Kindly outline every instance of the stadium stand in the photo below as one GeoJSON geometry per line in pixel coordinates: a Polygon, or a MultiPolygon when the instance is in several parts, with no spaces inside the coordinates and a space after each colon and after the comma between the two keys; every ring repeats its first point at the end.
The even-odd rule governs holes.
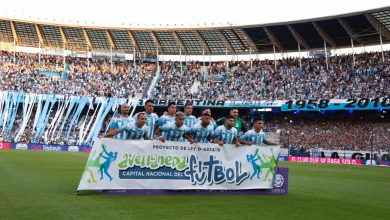
{"type": "MultiPolygon", "coordinates": [[[[151,99],[197,99],[202,98],[224,100],[275,100],[320,98],[337,99],[363,97],[371,98],[384,96],[390,93],[390,79],[389,75],[390,51],[385,51],[385,64],[380,59],[380,53],[371,53],[357,54],[354,68],[351,55],[338,56],[330,57],[329,70],[325,67],[324,58],[310,58],[302,60],[302,70],[299,69],[298,59],[292,59],[277,60],[278,65],[276,72],[270,61],[255,61],[255,66],[251,70],[247,61],[237,62],[230,62],[230,71],[228,72],[224,62],[210,63],[205,72],[199,62],[188,62],[184,71],[181,73],[178,63],[172,62],[162,62],[161,71],[157,85],[153,89],[151,99]]],[[[149,89],[147,81],[154,76],[155,65],[146,63],[138,66],[135,71],[130,61],[116,61],[111,72],[109,59],[90,59],[89,65],[86,58],[68,58],[67,62],[71,65],[65,82],[61,82],[61,77],[54,78],[41,72],[48,71],[53,71],[61,75],[62,58],[58,56],[42,56],[40,65],[35,54],[18,53],[16,57],[16,65],[13,61],[13,55],[3,51],[0,56],[1,78],[1,89],[28,93],[77,95],[97,97],[101,96],[127,98],[141,97],[144,91],[149,89]]]]}
{"type": "Polygon", "coordinates": [[[38,58],[37,54],[17,53],[15,63],[13,61],[13,54],[3,51],[0,56],[1,80],[0,89],[3,90],[43,94],[57,94],[100,97],[98,96],[115,97],[141,97],[143,93],[147,89],[149,78],[154,76],[155,72],[155,65],[146,63],[138,66],[134,69],[130,61],[115,61],[112,73],[110,66],[110,61],[104,58],[92,59],[88,62],[86,58],[67,58],[67,62],[70,67],[66,80],[62,81],[61,76],[64,70],[62,56],[41,56],[41,64],[38,64],[38,58]],[[44,73],[50,70],[56,77],[44,73]]]}
{"type": "Polygon", "coordinates": [[[290,58],[277,61],[277,69],[274,68],[273,61],[254,61],[254,66],[251,70],[248,61],[236,62],[229,63],[229,71],[227,71],[226,62],[210,63],[203,75],[200,63],[190,63],[182,74],[175,68],[170,68],[167,72],[162,72],[162,76],[153,93],[152,98],[173,99],[197,99],[202,98],[224,100],[275,100],[320,98],[337,99],[363,97],[380,97],[390,93],[390,82],[389,73],[390,53],[385,51],[385,63],[381,62],[380,53],[367,53],[355,55],[355,67],[352,62],[352,55],[336,56],[330,57],[329,70],[326,70],[325,58],[310,58],[302,60],[302,71],[299,67],[299,62],[297,58],[290,58]],[[199,85],[194,89],[190,89],[195,85],[199,85]]]}

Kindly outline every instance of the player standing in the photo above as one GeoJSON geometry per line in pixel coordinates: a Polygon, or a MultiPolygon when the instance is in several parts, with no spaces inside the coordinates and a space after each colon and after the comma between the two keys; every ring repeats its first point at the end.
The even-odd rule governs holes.
{"type": "Polygon", "coordinates": [[[112,135],[114,130],[117,129],[124,127],[127,125],[135,121],[134,120],[133,118],[129,116],[129,112],[130,108],[128,104],[127,103],[123,103],[120,107],[120,113],[114,116],[113,117],[111,120],[110,128],[109,132],[104,135],[104,137],[112,137],[112,136],[116,139],[126,139],[128,134],[126,130],[124,130],[114,135],[112,135]]]}
{"type": "Polygon", "coordinates": [[[175,116],[175,121],[168,123],[167,123],[159,128],[157,133],[159,134],[163,131],[163,135],[158,138],[163,142],[165,142],[165,140],[172,141],[178,141],[183,137],[189,140],[191,144],[195,142],[194,141],[192,137],[188,134],[189,130],[189,128],[188,127],[184,125],[184,113],[182,112],[177,112],[175,116]]]}
{"type": "Polygon", "coordinates": [[[261,118],[255,118],[253,128],[240,137],[241,143],[250,145],[254,144],[255,145],[260,145],[264,143],[264,144],[271,145],[278,145],[274,143],[267,140],[266,141],[265,134],[262,129],[263,129],[264,124],[264,120],[261,118]]]}
{"type": "MultiPolygon", "coordinates": [[[[247,130],[244,122],[241,118],[237,117],[240,115],[239,114],[238,108],[233,108],[229,110],[229,115],[234,118],[234,123],[233,127],[237,129],[238,133],[240,134],[241,130],[244,134],[247,130]]],[[[226,122],[227,117],[220,118],[217,122],[218,125],[224,125],[226,122]]]]}
{"type": "Polygon", "coordinates": [[[146,121],[145,124],[147,127],[148,131],[148,135],[151,139],[153,137],[154,133],[154,128],[156,123],[159,118],[158,115],[153,112],[154,110],[154,101],[152,100],[147,100],[145,103],[145,107],[144,105],[145,111],[143,112],[141,112],[134,115],[134,120],[137,120],[138,116],[138,114],[143,113],[145,113],[146,117],[146,121]]]}

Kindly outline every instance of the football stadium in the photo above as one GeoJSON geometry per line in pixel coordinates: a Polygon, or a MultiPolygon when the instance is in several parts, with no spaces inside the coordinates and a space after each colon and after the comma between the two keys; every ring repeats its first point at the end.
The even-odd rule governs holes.
{"type": "Polygon", "coordinates": [[[305,0],[287,1],[276,0],[272,3],[208,1],[185,3],[175,0],[143,2],[105,1],[93,3],[70,0],[66,2],[40,1],[18,1],[1,4],[0,13],[0,219],[259,219],[266,218],[291,219],[389,219],[390,212],[390,4],[385,1],[323,2],[317,5],[305,0]]]}

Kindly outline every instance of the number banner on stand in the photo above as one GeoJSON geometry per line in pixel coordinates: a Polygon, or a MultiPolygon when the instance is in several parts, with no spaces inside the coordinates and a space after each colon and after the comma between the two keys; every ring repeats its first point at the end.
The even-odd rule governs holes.
{"type": "Polygon", "coordinates": [[[280,152],[280,146],[247,146],[237,147],[233,145],[226,145],[222,147],[214,144],[192,144],[181,142],[142,141],[107,139],[101,139],[96,141],[90,154],[78,188],[79,190],[149,189],[180,190],[196,189],[201,190],[232,190],[255,189],[273,189],[273,183],[280,152]]]}
{"type": "Polygon", "coordinates": [[[332,110],[371,110],[378,109],[376,110],[386,109],[390,109],[390,97],[384,97],[380,98],[375,98],[371,99],[367,98],[353,99],[329,99],[313,100],[315,99],[307,100],[290,100],[281,105],[281,111],[293,111],[300,110],[309,111],[332,110]]]}

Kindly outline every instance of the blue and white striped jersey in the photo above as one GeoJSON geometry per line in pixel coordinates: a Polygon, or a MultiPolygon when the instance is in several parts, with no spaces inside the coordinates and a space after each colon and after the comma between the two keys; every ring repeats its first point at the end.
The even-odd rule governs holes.
{"type": "Polygon", "coordinates": [[[214,137],[219,141],[223,141],[224,144],[233,144],[238,134],[238,133],[237,129],[233,127],[229,130],[224,126],[226,125],[222,125],[218,127],[217,128],[213,133],[213,137],[214,137]]]}
{"type": "MultiPolygon", "coordinates": [[[[125,118],[121,115],[118,117],[114,116],[111,120],[110,128],[115,129],[122,128],[134,122],[134,119],[131,117],[130,116],[125,118]]],[[[128,134],[126,130],[124,130],[119,133],[114,135],[114,138],[117,139],[126,139],[128,134]]]]}
{"type": "Polygon", "coordinates": [[[128,134],[127,139],[135,140],[139,140],[139,139],[143,138],[144,135],[148,133],[148,127],[145,125],[140,128],[137,125],[136,121],[135,121],[130,124],[125,126],[124,128],[125,128],[128,134]]]}
{"type": "MultiPolygon", "coordinates": [[[[148,136],[151,138],[153,138],[154,132],[154,127],[156,123],[159,118],[156,113],[147,114],[146,112],[142,112],[146,114],[146,121],[145,125],[147,126],[148,132],[148,136]]],[[[133,118],[136,122],[139,113],[136,113],[133,118]]]]}
{"type": "Polygon", "coordinates": [[[183,124],[181,127],[177,127],[175,122],[170,122],[160,127],[160,129],[163,133],[164,138],[169,141],[177,141],[181,138],[184,133],[188,133],[189,132],[189,128],[183,124]]]}
{"type": "Polygon", "coordinates": [[[157,125],[160,127],[168,123],[176,121],[175,120],[175,116],[163,115],[157,120],[157,125]]]}
{"type": "Polygon", "coordinates": [[[197,141],[199,143],[207,143],[209,142],[207,138],[208,136],[212,135],[214,130],[212,125],[210,123],[206,128],[201,125],[201,123],[198,123],[191,127],[189,133],[193,139],[197,141]]]}
{"type": "Polygon", "coordinates": [[[258,133],[253,129],[250,130],[245,133],[245,134],[240,137],[241,140],[246,141],[250,141],[255,145],[261,145],[261,144],[266,142],[265,134],[262,130],[258,133]]]}
{"type": "MultiPolygon", "coordinates": [[[[191,115],[189,116],[185,115],[184,118],[184,125],[185,125],[189,128],[190,128],[196,124],[197,122],[197,118],[195,116],[191,115]]],[[[189,142],[188,140],[183,137],[180,140],[180,141],[189,142]]]]}
{"type": "MultiPolygon", "coordinates": [[[[211,126],[212,124],[214,131],[218,126],[215,120],[213,119],[211,119],[210,124],[211,126]]],[[[197,119],[197,123],[201,123],[201,117],[198,117],[197,119]]]]}
{"type": "Polygon", "coordinates": [[[185,115],[184,118],[184,125],[185,125],[190,128],[196,124],[197,122],[197,120],[195,116],[191,115],[189,116],[185,115]]]}

